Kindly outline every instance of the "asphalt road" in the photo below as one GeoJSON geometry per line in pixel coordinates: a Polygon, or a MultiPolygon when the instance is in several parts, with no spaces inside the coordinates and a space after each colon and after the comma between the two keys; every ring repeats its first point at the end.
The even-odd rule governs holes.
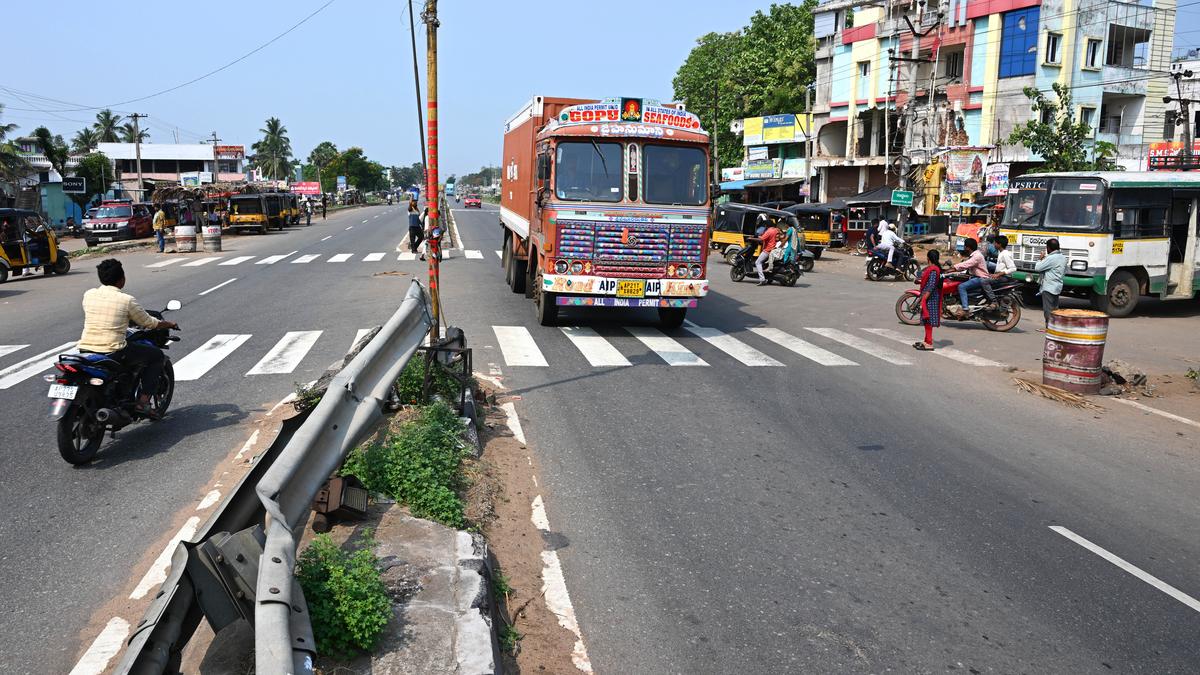
{"type": "Polygon", "coordinates": [[[189,369],[198,379],[179,382],[169,416],[159,423],[134,425],[118,433],[91,465],[75,468],[63,462],[57,451],[41,369],[12,371],[19,363],[78,339],[82,321],[82,291],[97,285],[94,269],[100,258],[78,261],[68,276],[18,278],[0,286],[0,411],[5,480],[0,502],[0,607],[0,671],[7,673],[67,672],[96,634],[88,619],[107,606],[140,605],[126,599],[171,535],[191,516],[208,517],[196,507],[226,464],[256,428],[263,414],[301,383],[311,381],[349,349],[359,330],[383,323],[397,307],[419,262],[398,261],[394,249],[407,228],[403,212],[396,206],[353,208],[303,228],[225,239],[223,254],[161,255],[149,252],[119,254],[129,278],[127,288],[146,308],[161,308],[173,297],[183,302],[183,309],[169,316],[184,328],[170,353],[178,373],[189,369]],[[238,346],[227,354],[201,348],[219,335],[231,335],[238,346]],[[257,264],[270,256],[291,254],[272,264],[257,264]],[[288,344],[276,358],[263,360],[274,348],[288,344]],[[266,369],[291,372],[252,373],[261,361],[266,369]],[[219,255],[220,259],[197,265],[191,263],[219,255]],[[147,267],[166,260],[175,261],[164,267],[147,267]],[[374,276],[388,271],[405,274],[374,276]]]}
{"type": "Polygon", "coordinates": [[[908,347],[921,329],[898,326],[891,309],[900,288],[823,272],[823,261],[793,289],[730,283],[724,263],[711,260],[712,292],[688,318],[702,328],[666,331],[674,345],[634,337],[652,335],[655,316],[636,312],[566,314],[563,325],[589,327],[602,339],[575,343],[565,330],[537,326],[531,303],[507,290],[496,253],[501,237],[495,210],[455,211],[464,246],[485,251],[484,265],[444,265],[442,292],[450,321],[466,328],[478,371],[500,375],[515,397],[531,447],[541,462],[547,509],[585,641],[597,672],[931,672],[958,668],[972,672],[1194,672],[1200,660],[1200,602],[1189,605],[1148,582],[1150,575],[1189,599],[1200,597],[1200,520],[1194,508],[1200,474],[1195,429],[1111,404],[1105,412],[1079,411],[1014,391],[1000,359],[979,348],[970,328],[938,330],[939,353],[921,354],[908,347]],[[1104,551],[1136,567],[1140,577],[1102,557],[1104,551]]]}

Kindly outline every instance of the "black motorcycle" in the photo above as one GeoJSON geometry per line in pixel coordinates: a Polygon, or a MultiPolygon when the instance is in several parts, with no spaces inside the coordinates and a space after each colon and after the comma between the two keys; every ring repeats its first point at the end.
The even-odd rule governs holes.
{"type": "Polygon", "coordinates": [[[893,266],[887,266],[887,251],[876,248],[872,249],[866,264],[866,278],[873,281],[879,281],[889,277],[911,281],[915,281],[920,273],[919,263],[915,259],[913,247],[907,243],[904,243],[894,249],[893,266]]]}
{"type": "MultiPolygon", "coordinates": [[[[786,263],[777,260],[769,269],[767,263],[763,265],[765,278],[768,284],[773,281],[777,281],[781,284],[787,286],[794,286],[804,271],[802,265],[799,261],[805,256],[812,258],[812,253],[806,250],[801,250],[794,261],[786,263]]],[[[733,282],[740,282],[750,275],[757,281],[757,271],[754,264],[756,259],[754,252],[758,246],[757,242],[751,242],[729,259],[730,269],[730,277],[733,282]]],[[[811,269],[810,263],[807,269],[811,269]]]]}
{"type": "MultiPolygon", "coordinates": [[[[82,464],[91,460],[99,450],[106,430],[112,433],[141,419],[161,419],[171,403],[175,381],[172,363],[169,357],[164,356],[163,369],[158,388],[150,397],[151,416],[136,411],[140,368],[131,369],[107,354],[81,353],[61,355],[55,365],[56,373],[45,377],[50,384],[49,397],[53,399],[49,419],[57,421],[57,443],[62,458],[72,464],[82,464]]],[[[180,340],[165,329],[148,330],[129,328],[126,340],[166,350],[171,342],[180,340]]],[[[163,311],[174,311],[181,307],[179,300],[171,300],[163,311]]],[[[162,320],[162,312],[149,311],[150,316],[162,320]]]]}

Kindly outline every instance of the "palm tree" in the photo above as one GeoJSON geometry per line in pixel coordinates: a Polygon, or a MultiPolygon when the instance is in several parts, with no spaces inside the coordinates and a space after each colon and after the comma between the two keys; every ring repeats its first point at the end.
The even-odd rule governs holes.
{"type": "Polygon", "coordinates": [[[34,130],[33,137],[40,152],[44,155],[51,165],[52,169],[58,173],[60,177],[65,177],[66,167],[70,152],[61,135],[53,135],[48,128],[41,126],[34,130]]]}
{"type": "MultiPolygon", "coordinates": [[[[8,124],[0,123],[0,179],[7,180],[15,180],[29,174],[32,170],[30,164],[20,154],[19,150],[12,142],[7,140],[7,136],[19,127],[15,124],[8,124]]],[[[4,104],[0,103],[0,116],[3,112],[4,104]]]]}
{"type": "Polygon", "coordinates": [[[265,127],[259,130],[264,135],[262,140],[253,144],[252,148],[255,152],[254,162],[257,167],[267,173],[271,179],[286,175],[292,154],[290,140],[287,135],[287,130],[277,117],[269,117],[265,123],[265,127]]]}
{"type": "Polygon", "coordinates": [[[131,122],[127,122],[120,127],[119,132],[122,142],[129,143],[133,143],[137,142],[144,143],[148,140],[150,134],[148,130],[139,128],[135,131],[135,125],[131,122]]]}
{"type": "Polygon", "coordinates": [[[321,182],[321,174],[337,157],[339,153],[336,147],[332,142],[324,141],[317,145],[310,153],[307,161],[317,169],[318,178],[318,182],[321,182]]]}
{"type": "Polygon", "coordinates": [[[76,133],[71,142],[72,151],[78,154],[88,154],[96,150],[100,141],[100,134],[95,128],[89,127],[85,127],[76,133]]]}
{"type": "Polygon", "coordinates": [[[99,142],[114,143],[120,141],[119,133],[122,116],[115,114],[109,109],[102,109],[96,116],[96,121],[93,126],[100,136],[99,142]]]}

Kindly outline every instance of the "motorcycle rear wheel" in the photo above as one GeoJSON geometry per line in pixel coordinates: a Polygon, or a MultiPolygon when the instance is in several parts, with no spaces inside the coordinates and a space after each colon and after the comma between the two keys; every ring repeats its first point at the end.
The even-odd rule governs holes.
{"type": "Polygon", "coordinates": [[[784,271],[777,277],[781,284],[787,287],[794,287],[797,282],[800,275],[799,271],[796,269],[788,269],[784,271]]]}
{"type": "Polygon", "coordinates": [[[78,403],[72,403],[57,425],[57,443],[60,454],[64,460],[73,465],[84,464],[91,461],[99,451],[103,439],[104,431],[103,425],[89,419],[88,412],[78,403]]]}
{"type": "Polygon", "coordinates": [[[902,324],[914,326],[921,324],[921,317],[920,296],[906,293],[899,298],[895,305],[895,314],[902,324]]]}
{"type": "Polygon", "coordinates": [[[1000,312],[1004,312],[1003,316],[1004,320],[998,321],[990,316],[999,314],[999,312],[990,313],[985,312],[980,315],[980,319],[984,326],[990,330],[998,332],[1008,332],[1018,324],[1021,317],[1021,311],[1020,304],[1011,299],[1002,305],[1000,312]]]}
{"type": "Polygon", "coordinates": [[[866,274],[868,279],[874,281],[879,281],[881,278],[883,265],[882,261],[877,258],[872,258],[867,262],[866,269],[866,274]]]}
{"type": "Polygon", "coordinates": [[[811,272],[814,268],[814,258],[801,257],[799,264],[802,271],[806,273],[811,272]]]}
{"type": "Polygon", "coordinates": [[[741,282],[746,276],[746,271],[740,257],[735,259],[730,268],[730,280],[736,283],[741,282]]]}

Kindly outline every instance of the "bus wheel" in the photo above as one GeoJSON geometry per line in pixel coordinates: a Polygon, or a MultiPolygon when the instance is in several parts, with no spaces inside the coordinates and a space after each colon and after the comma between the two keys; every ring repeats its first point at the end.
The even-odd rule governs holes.
{"type": "Polygon", "coordinates": [[[1137,281],[1132,274],[1123,270],[1114,272],[1107,285],[1107,291],[1104,295],[1092,293],[1092,304],[1095,309],[1106,313],[1110,316],[1116,318],[1125,317],[1132,313],[1138,302],[1140,293],[1137,281]]]}

